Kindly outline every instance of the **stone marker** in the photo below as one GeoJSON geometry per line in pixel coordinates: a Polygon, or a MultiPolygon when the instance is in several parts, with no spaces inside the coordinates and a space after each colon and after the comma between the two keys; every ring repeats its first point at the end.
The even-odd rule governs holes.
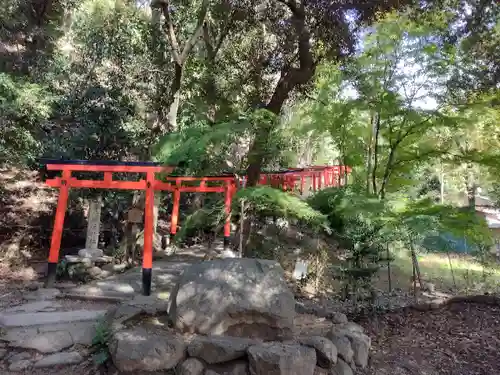
{"type": "Polygon", "coordinates": [[[169,314],[175,327],[181,331],[211,335],[222,335],[273,340],[286,339],[292,336],[295,313],[294,306],[294,297],[285,280],[283,269],[277,262],[257,259],[239,258],[226,258],[194,264],[185,269],[171,294],[169,314]]]}
{"type": "Polygon", "coordinates": [[[95,198],[89,200],[88,221],[86,240],[85,249],[98,249],[100,228],[101,217],[102,197],[103,196],[99,195],[95,198]]]}
{"type": "Polygon", "coordinates": [[[68,365],[77,364],[83,361],[83,357],[77,352],[65,352],[53,354],[43,358],[35,363],[33,367],[38,368],[51,367],[61,365],[68,365]]]}

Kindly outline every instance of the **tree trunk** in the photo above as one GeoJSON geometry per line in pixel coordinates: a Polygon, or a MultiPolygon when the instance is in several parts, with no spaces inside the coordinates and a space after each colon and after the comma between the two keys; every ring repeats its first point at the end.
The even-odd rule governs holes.
{"type": "Polygon", "coordinates": [[[467,197],[468,201],[468,207],[473,211],[475,210],[476,202],[477,185],[476,183],[474,169],[474,165],[471,163],[467,163],[466,188],[467,197]]]}
{"type": "MultiPolygon", "coordinates": [[[[291,92],[297,87],[310,81],[315,72],[316,64],[313,58],[310,41],[312,36],[306,25],[305,19],[306,17],[303,5],[298,5],[294,3],[288,3],[288,6],[293,15],[292,21],[294,25],[297,37],[299,67],[284,67],[280,78],[270,100],[264,108],[278,116],[285,102],[288,98],[291,92]]],[[[249,158],[247,172],[247,186],[254,186],[258,183],[261,170],[263,165],[266,148],[272,128],[267,124],[260,128],[255,135],[255,139],[249,151],[249,158]]]]}
{"type": "Polygon", "coordinates": [[[379,146],[380,124],[380,114],[376,112],[373,125],[374,142],[373,151],[373,157],[372,180],[372,185],[373,193],[377,195],[377,178],[378,158],[379,146]]]}
{"type": "Polygon", "coordinates": [[[166,123],[166,127],[165,131],[168,132],[177,131],[177,117],[180,104],[181,92],[181,85],[183,73],[184,66],[174,62],[174,78],[171,84],[169,98],[167,119],[166,123]]]}
{"type": "Polygon", "coordinates": [[[392,171],[392,167],[394,162],[395,156],[395,152],[397,145],[393,146],[391,146],[391,147],[384,173],[381,187],[378,193],[381,199],[385,199],[386,188],[388,184],[390,175],[392,171]]]}
{"type": "Polygon", "coordinates": [[[374,136],[373,131],[373,125],[374,121],[373,116],[373,112],[370,119],[370,128],[369,133],[368,146],[366,160],[366,192],[370,194],[370,179],[372,167],[373,149],[373,140],[374,136]]]}

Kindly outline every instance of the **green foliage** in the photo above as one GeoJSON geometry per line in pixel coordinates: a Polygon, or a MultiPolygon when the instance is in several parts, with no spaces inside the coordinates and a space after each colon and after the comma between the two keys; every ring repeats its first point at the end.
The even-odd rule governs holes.
{"type": "Polygon", "coordinates": [[[46,87],[20,79],[17,79],[5,73],[0,73],[0,109],[2,125],[0,128],[0,162],[21,163],[23,164],[33,162],[35,158],[39,155],[38,153],[43,146],[40,140],[45,133],[44,128],[52,113],[52,108],[55,98],[51,94],[46,87]]]}
{"type": "Polygon", "coordinates": [[[62,278],[68,275],[68,264],[66,260],[64,259],[57,264],[56,271],[56,275],[58,278],[62,278]]]}
{"type": "MultiPolygon", "coordinates": [[[[249,143],[253,139],[257,142],[263,141],[258,139],[256,132],[262,124],[266,123],[270,126],[277,121],[275,115],[266,110],[260,110],[250,111],[229,116],[223,121],[212,123],[205,118],[191,118],[191,124],[181,127],[178,132],[171,133],[163,137],[155,149],[155,158],[167,164],[178,166],[175,173],[184,174],[206,175],[227,172],[234,173],[246,168],[248,162],[245,148],[241,152],[235,151],[236,145],[243,140],[249,143]]],[[[264,140],[263,146],[265,164],[273,166],[286,164],[286,155],[287,145],[286,136],[280,127],[274,127],[268,139],[264,140]]]]}
{"type": "MultiPolygon", "coordinates": [[[[326,223],[326,216],[309,205],[299,197],[293,194],[267,186],[258,186],[241,189],[237,192],[234,198],[234,202],[239,202],[242,200],[251,207],[251,211],[261,217],[275,217],[296,220],[319,230],[321,229],[328,230],[326,223]]],[[[240,211],[236,204],[233,209],[236,214],[240,211]]]]}
{"type": "Polygon", "coordinates": [[[386,233],[387,218],[388,212],[384,201],[380,201],[377,197],[351,187],[324,189],[309,198],[309,204],[327,217],[329,224],[333,230],[334,237],[345,251],[344,262],[340,267],[340,277],[346,284],[346,289],[350,289],[354,296],[364,295],[371,290],[371,280],[386,260],[385,255],[385,247],[388,241],[386,233]]]}
{"type": "Polygon", "coordinates": [[[96,328],[95,334],[93,338],[91,347],[93,354],[92,358],[97,365],[101,365],[107,362],[110,357],[108,346],[109,340],[111,335],[111,331],[108,325],[105,321],[100,321],[96,328]]]}
{"type": "Polygon", "coordinates": [[[450,233],[455,236],[461,238],[466,238],[468,242],[477,246],[488,246],[492,244],[492,240],[491,233],[484,218],[479,217],[476,213],[468,208],[459,208],[448,205],[440,205],[436,204],[429,199],[425,199],[417,201],[411,201],[406,204],[396,208],[393,218],[392,227],[401,232],[404,240],[408,243],[409,241],[420,243],[426,236],[444,233],[450,233]]]}
{"type": "Polygon", "coordinates": [[[222,202],[220,200],[215,202],[208,202],[201,208],[186,216],[183,220],[179,230],[175,235],[174,240],[176,243],[180,243],[184,241],[188,238],[194,238],[198,236],[200,240],[206,240],[204,237],[210,234],[214,235],[221,230],[225,222],[226,216],[222,202]]]}
{"type": "Polygon", "coordinates": [[[351,222],[364,222],[370,225],[378,225],[386,220],[386,206],[384,202],[380,200],[376,196],[368,194],[353,185],[341,188],[329,188],[321,190],[309,198],[308,202],[311,207],[327,215],[330,227],[338,233],[342,233],[351,222]]]}

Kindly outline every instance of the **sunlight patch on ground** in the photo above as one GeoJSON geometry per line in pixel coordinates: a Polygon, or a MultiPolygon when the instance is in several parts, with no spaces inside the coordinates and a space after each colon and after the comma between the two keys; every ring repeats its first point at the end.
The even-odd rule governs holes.
{"type": "MultiPolygon", "coordinates": [[[[428,254],[419,254],[418,258],[421,274],[424,281],[434,283],[438,289],[445,290],[454,290],[456,284],[459,291],[472,289],[477,290],[495,292],[500,289],[500,264],[496,267],[487,267],[485,268],[470,256],[465,256],[451,255],[451,262],[455,278],[455,283],[450,269],[450,263],[446,254],[426,253],[428,254]]],[[[394,254],[395,259],[391,266],[392,268],[392,279],[394,287],[407,288],[411,286],[412,268],[411,258],[408,252],[401,251],[394,254]]],[[[380,275],[385,279],[383,270],[380,275]]]]}

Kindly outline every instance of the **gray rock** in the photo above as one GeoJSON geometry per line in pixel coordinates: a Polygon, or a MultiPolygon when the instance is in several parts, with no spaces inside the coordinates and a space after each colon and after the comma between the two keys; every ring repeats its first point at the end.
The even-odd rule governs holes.
{"type": "Polygon", "coordinates": [[[188,358],[176,367],[176,372],[175,370],[176,375],[202,375],[204,372],[205,368],[205,364],[200,360],[196,358],[188,358]]]}
{"type": "Polygon", "coordinates": [[[0,360],[4,358],[7,355],[8,351],[7,349],[1,348],[0,351],[0,360]]]}
{"type": "Polygon", "coordinates": [[[81,264],[86,268],[92,268],[94,265],[93,259],[89,258],[81,258],[81,264]]]}
{"type": "Polygon", "coordinates": [[[351,344],[354,354],[353,358],[356,365],[362,367],[360,368],[364,368],[368,365],[369,352],[371,345],[371,341],[369,337],[363,333],[353,332],[347,336],[351,342],[351,344]]]}
{"type": "Polygon", "coordinates": [[[127,265],[125,264],[114,264],[113,267],[113,272],[119,273],[120,272],[124,272],[126,269],[127,265]]]}
{"type": "Polygon", "coordinates": [[[23,294],[23,298],[27,300],[51,300],[57,298],[61,293],[58,289],[52,288],[42,288],[32,292],[23,294]]]}
{"type": "Polygon", "coordinates": [[[327,335],[337,347],[340,358],[341,357],[348,363],[354,362],[358,366],[363,368],[367,366],[368,362],[369,352],[371,345],[371,341],[369,337],[363,333],[363,328],[355,323],[350,322],[347,324],[335,325],[327,335]],[[351,360],[349,351],[346,342],[346,338],[349,340],[351,348],[353,352],[352,360],[351,360]]]}
{"type": "Polygon", "coordinates": [[[331,370],[331,374],[334,375],[353,375],[353,372],[350,366],[345,362],[341,359],[339,358],[337,362],[333,368],[331,370]]]}
{"type": "Polygon", "coordinates": [[[113,362],[118,369],[123,372],[150,371],[157,371],[173,369],[184,359],[186,347],[182,339],[175,336],[164,336],[151,334],[141,329],[134,329],[119,332],[114,334],[110,342],[109,347],[113,362]]]}
{"type": "Polygon", "coordinates": [[[19,360],[21,361],[12,362],[9,366],[9,371],[19,372],[22,371],[26,370],[31,367],[31,361],[27,360],[19,360]]]}
{"type": "Polygon", "coordinates": [[[348,363],[352,362],[354,354],[350,340],[346,336],[342,335],[337,336],[330,333],[328,337],[336,347],[338,356],[348,363]]]}
{"type": "Polygon", "coordinates": [[[223,335],[254,338],[258,338],[266,340],[285,339],[292,336],[294,314],[294,297],[286,283],[283,270],[277,262],[257,259],[237,258],[226,258],[194,264],[185,269],[171,294],[169,314],[176,328],[186,332],[215,335],[223,335]]]}
{"type": "Polygon", "coordinates": [[[314,349],[308,347],[297,345],[287,345],[279,343],[267,343],[259,345],[253,346],[248,349],[249,363],[249,367],[251,375],[313,375],[316,365],[316,353],[314,349]]]}
{"type": "Polygon", "coordinates": [[[8,359],[9,363],[19,362],[19,361],[31,359],[32,357],[32,355],[30,353],[26,352],[21,352],[19,353],[13,353],[8,359]]]}
{"type": "Polygon", "coordinates": [[[113,257],[104,255],[105,256],[98,257],[94,259],[95,263],[98,264],[106,264],[111,263],[115,260],[114,259],[113,257]]]}
{"type": "Polygon", "coordinates": [[[88,271],[87,271],[90,276],[94,278],[98,278],[101,274],[103,272],[99,267],[95,266],[90,268],[89,267],[88,271]]]}
{"type": "Polygon", "coordinates": [[[98,279],[102,280],[103,279],[107,278],[113,275],[114,274],[110,271],[104,270],[103,269],[98,277],[98,279]]]}
{"type": "Polygon", "coordinates": [[[26,338],[19,341],[12,341],[9,346],[22,348],[27,349],[33,349],[38,351],[42,353],[51,353],[58,352],[67,348],[73,345],[73,340],[69,332],[65,331],[57,331],[53,332],[47,332],[38,334],[35,336],[26,338]]]}
{"type": "Polygon", "coordinates": [[[36,362],[34,365],[35,368],[40,368],[56,366],[77,364],[83,361],[83,358],[81,354],[77,352],[65,352],[63,353],[58,353],[47,356],[36,362]]]}
{"type": "Polygon", "coordinates": [[[300,344],[314,348],[316,351],[317,361],[317,365],[324,368],[329,368],[336,363],[337,359],[337,349],[333,343],[328,339],[324,337],[316,336],[312,336],[310,337],[299,337],[298,341],[300,344]]]}
{"type": "Polygon", "coordinates": [[[423,290],[428,292],[431,293],[435,293],[435,289],[436,290],[435,284],[428,282],[424,282],[423,285],[423,290]]]}
{"type": "Polygon", "coordinates": [[[54,312],[46,312],[28,313],[5,315],[0,316],[0,327],[2,324],[5,328],[12,327],[22,327],[65,323],[83,321],[96,321],[106,314],[107,310],[72,310],[74,311],[54,312]]]}
{"type": "Polygon", "coordinates": [[[331,371],[329,369],[325,369],[317,366],[316,367],[314,371],[314,375],[331,375],[331,371]]]}
{"type": "Polygon", "coordinates": [[[211,336],[207,337],[195,337],[188,346],[187,349],[190,356],[200,358],[209,364],[221,363],[226,362],[244,357],[248,348],[253,345],[258,344],[255,340],[237,337],[221,336],[211,336]]]}
{"type": "Polygon", "coordinates": [[[69,264],[71,264],[80,263],[82,260],[82,258],[78,256],[72,255],[66,255],[65,257],[65,261],[69,264]]]}
{"type": "Polygon", "coordinates": [[[335,324],[332,328],[332,332],[335,332],[340,334],[353,333],[364,333],[364,328],[361,326],[353,322],[346,322],[348,323],[340,324],[335,324]]]}
{"type": "Polygon", "coordinates": [[[220,375],[250,375],[250,372],[248,362],[245,360],[240,359],[222,364],[210,365],[209,368],[214,371],[220,375]]]}
{"type": "Polygon", "coordinates": [[[99,249],[81,249],[80,251],[79,249],[78,255],[83,258],[94,258],[103,257],[104,253],[103,250],[99,249]]]}
{"type": "Polygon", "coordinates": [[[338,324],[347,324],[348,322],[347,316],[344,314],[339,312],[335,312],[331,314],[331,319],[333,323],[338,324]]]}
{"type": "Polygon", "coordinates": [[[222,375],[212,370],[209,369],[205,371],[205,375],[222,375]]]}

